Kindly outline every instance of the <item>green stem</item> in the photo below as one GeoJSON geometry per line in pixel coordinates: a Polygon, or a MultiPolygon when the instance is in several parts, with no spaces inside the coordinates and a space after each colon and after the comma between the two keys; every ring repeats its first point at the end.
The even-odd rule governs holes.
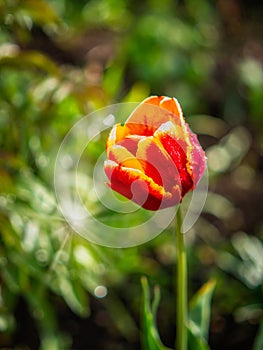
{"type": "Polygon", "coordinates": [[[184,240],[184,234],[181,232],[182,220],[181,208],[179,207],[176,214],[176,224],[175,222],[176,230],[176,239],[177,261],[177,276],[176,280],[177,286],[177,323],[176,350],[187,350],[187,261],[184,240]]]}

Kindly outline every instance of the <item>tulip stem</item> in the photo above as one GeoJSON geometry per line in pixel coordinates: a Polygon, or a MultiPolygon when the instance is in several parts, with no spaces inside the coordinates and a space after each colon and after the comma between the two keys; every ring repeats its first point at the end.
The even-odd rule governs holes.
{"type": "Polygon", "coordinates": [[[175,229],[176,239],[177,263],[176,290],[177,288],[177,305],[176,342],[176,350],[187,350],[187,262],[185,246],[184,241],[184,234],[181,232],[182,220],[181,208],[179,207],[176,214],[176,220],[175,224],[176,230],[175,229]]]}

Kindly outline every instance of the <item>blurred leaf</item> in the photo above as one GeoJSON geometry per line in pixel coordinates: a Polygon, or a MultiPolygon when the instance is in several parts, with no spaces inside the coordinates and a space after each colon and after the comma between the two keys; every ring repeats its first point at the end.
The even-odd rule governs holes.
{"type": "Polygon", "coordinates": [[[204,285],[203,285],[201,289],[199,290],[190,303],[189,318],[189,328],[191,329],[192,333],[198,336],[207,340],[208,336],[210,320],[210,305],[212,297],[213,292],[215,287],[215,280],[211,280],[204,285]]]}
{"type": "Polygon", "coordinates": [[[187,120],[193,131],[199,135],[201,134],[212,136],[218,139],[225,135],[228,129],[227,123],[220,119],[209,115],[194,115],[189,117],[188,116],[187,120]]]}
{"type": "Polygon", "coordinates": [[[5,311],[0,309],[0,332],[8,332],[14,329],[15,325],[15,321],[14,316],[10,314],[5,312],[5,311]]]}
{"type": "Polygon", "coordinates": [[[114,318],[114,322],[116,326],[125,338],[129,341],[137,337],[137,333],[138,331],[136,325],[134,321],[126,307],[121,300],[118,295],[114,295],[112,290],[109,297],[111,298],[106,298],[104,302],[107,309],[113,315],[117,315],[119,316],[114,318]]]}
{"type": "Polygon", "coordinates": [[[87,2],[83,12],[83,16],[87,23],[97,26],[109,26],[110,28],[119,29],[127,27],[129,20],[129,13],[126,8],[127,4],[126,0],[106,0],[108,1],[100,0],[92,0],[87,2]]]}
{"type": "Polygon", "coordinates": [[[263,71],[261,62],[253,58],[246,58],[239,64],[240,76],[241,79],[248,87],[257,89],[257,88],[262,90],[263,84],[263,71]]]}
{"type": "MultiPolygon", "coordinates": [[[[0,193],[8,193],[12,192],[13,186],[12,180],[9,174],[4,170],[0,168],[0,193]]],[[[1,166],[1,162],[0,164],[1,166]]]]}
{"type": "Polygon", "coordinates": [[[58,22],[59,19],[53,8],[45,1],[41,0],[36,1],[34,0],[24,0],[19,2],[19,12],[27,14],[34,22],[39,24],[44,25],[48,23],[58,22]]]}
{"type": "Polygon", "coordinates": [[[129,92],[125,97],[123,101],[124,102],[139,102],[141,101],[150,95],[150,89],[149,85],[144,82],[140,81],[138,81],[132,86],[129,92]]]}
{"type": "Polygon", "coordinates": [[[143,292],[143,330],[142,334],[143,340],[143,348],[146,350],[171,350],[163,345],[160,338],[156,324],[156,316],[159,303],[160,299],[160,289],[156,286],[154,290],[154,297],[152,305],[150,299],[150,290],[146,276],[141,279],[141,283],[143,292]]]}
{"type": "Polygon", "coordinates": [[[41,345],[40,350],[44,350],[48,349],[53,350],[61,350],[61,349],[65,350],[70,349],[67,339],[60,334],[56,334],[55,333],[51,334],[44,334],[42,337],[41,341],[41,345]]]}
{"type": "Polygon", "coordinates": [[[124,65],[122,63],[118,62],[117,63],[110,65],[106,71],[103,78],[103,86],[111,98],[112,98],[118,94],[121,87],[121,84],[123,80],[124,69],[124,65]]]}
{"type": "Polygon", "coordinates": [[[204,208],[204,212],[206,212],[215,216],[223,220],[225,220],[229,219],[233,215],[235,211],[233,203],[225,197],[219,194],[211,192],[209,192],[207,196],[206,202],[204,208]]]}
{"type": "Polygon", "coordinates": [[[18,279],[16,270],[15,272],[13,268],[4,268],[2,272],[2,277],[5,282],[6,285],[10,291],[14,294],[20,293],[19,292],[18,279]]]}
{"type": "Polygon", "coordinates": [[[72,310],[72,311],[81,316],[87,316],[89,313],[88,300],[88,296],[86,292],[82,287],[79,282],[80,281],[73,281],[69,280],[66,278],[61,278],[60,283],[60,292],[63,297],[65,301],[72,310]]]}
{"type": "Polygon", "coordinates": [[[224,251],[218,254],[218,263],[219,267],[226,271],[231,273],[246,285],[250,288],[255,288],[262,284],[263,278],[263,245],[261,241],[256,237],[250,236],[243,232],[239,232],[235,234],[232,240],[232,244],[238,256],[229,253],[224,251]]]}
{"type": "Polygon", "coordinates": [[[6,56],[0,57],[0,67],[12,67],[18,69],[24,69],[26,68],[32,70],[32,68],[36,68],[41,70],[42,72],[46,72],[52,75],[58,75],[59,71],[57,65],[50,59],[45,55],[37,51],[31,51],[23,52],[19,52],[12,56],[6,56]]]}

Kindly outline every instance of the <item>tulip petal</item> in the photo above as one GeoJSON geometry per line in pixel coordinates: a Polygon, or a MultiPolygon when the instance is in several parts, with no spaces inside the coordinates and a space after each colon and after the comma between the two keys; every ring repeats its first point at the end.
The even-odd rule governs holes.
{"type": "Polygon", "coordinates": [[[154,182],[162,186],[167,190],[170,191],[175,184],[181,186],[179,173],[172,159],[166,151],[162,145],[156,138],[152,137],[148,137],[143,139],[138,143],[138,147],[136,157],[141,163],[143,168],[146,175],[152,178],[154,182]]]}
{"type": "Polygon", "coordinates": [[[117,124],[116,125],[115,124],[111,130],[111,131],[107,140],[106,147],[107,150],[111,148],[111,146],[112,146],[122,140],[125,139],[126,136],[129,135],[129,130],[125,125],[117,124]]]}
{"type": "MultiPolygon", "coordinates": [[[[127,120],[127,125],[134,124],[139,124],[146,125],[149,131],[152,127],[153,131],[154,131],[160,127],[160,125],[168,121],[170,121],[178,125],[183,126],[185,123],[180,105],[175,98],[170,98],[162,96],[153,96],[146,99],[135,109],[127,120]]],[[[151,136],[150,133],[146,136],[151,136]]]]}
{"type": "Polygon", "coordinates": [[[190,142],[189,135],[184,139],[184,132],[180,126],[176,125],[171,122],[166,122],[154,133],[154,137],[159,140],[162,145],[171,158],[180,175],[181,182],[182,188],[182,197],[186,193],[193,188],[192,169],[190,162],[189,164],[188,154],[192,148],[192,146],[190,142]]]}
{"type": "Polygon", "coordinates": [[[120,145],[114,145],[109,149],[108,156],[109,160],[116,162],[119,165],[124,167],[136,169],[141,171],[144,172],[144,170],[139,160],[135,158],[133,154],[130,152],[124,147],[120,145]]]}
{"type": "Polygon", "coordinates": [[[186,123],[184,128],[184,126],[180,126],[175,124],[170,121],[164,123],[158,128],[154,134],[155,137],[159,134],[167,134],[169,135],[179,143],[182,148],[186,151],[187,147],[192,145],[191,144],[189,134],[186,123]]]}
{"type": "Polygon", "coordinates": [[[181,107],[179,103],[176,98],[171,98],[164,96],[163,95],[159,105],[163,108],[171,112],[176,116],[181,117],[182,115],[182,111],[181,107]]]}
{"type": "Polygon", "coordinates": [[[136,156],[139,141],[146,137],[145,136],[133,135],[129,136],[128,136],[123,140],[117,143],[119,145],[124,147],[135,156],[136,156]]]}
{"type": "Polygon", "coordinates": [[[111,131],[107,141],[106,148],[107,150],[112,146],[123,141],[128,137],[134,136],[138,137],[141,136],[145,136],[152,135],[154,131],[152,127],[149,128],[147,125],[141,124],[132,123],[128,124],[118,124],[114,125],[111,131]]]}
{"type": "Polygon", "coordinates": [[[189,129],[190,138],[192,146],[192,147],[188,149],[188,156],[189,162],[191,166],[192,172],[192,178],[194,183],[194,187],[197,185],[203,174],[206,167],[206,158],[207,160],[205,153],[200,144],[197,138],[197,136],[189,129]]]}
{"type": "MultiPolygon", "coordinates": [[[[185,124],[186,130],[186,134],[184,130],[185,128],[177,126],[170,122],[168,122],[162,125],[158,129],[153,136],[161,138],[166,135],[169,135],[173,140],[179,144],[181,149],[180,152],[184,159],[186,155],[186,168],[188,173],[191,177],[193,184],[193,188],[197,185],[204,172],[206,165],[206,158],[205,153],[200,144],[198,140],[196,135],[192,132],[188,124],[185,124]],[[185,156],[182,154],[184,152],[185,156]]],[[[166,145],[166,151],[170,154],[169,146],[166,145]]],[[[183,177],[187,177],[185,173],[183,177]]],[[[172,158],[175,159],[175,157],[172,158]]]]}
{"type": "Polygon", "coordinates": [[[180,190],[176,185],[173,189],[173,194],[165,191],[163,187],[158,185],[154,181],[139,170],[119,166],[119,165],[111,160],[106,161],[104,166],[105,172],[110,181],[107,185],[114,190],[146,209],[151,210],[156,210],[178,204],[181,201],[180,190]]]}

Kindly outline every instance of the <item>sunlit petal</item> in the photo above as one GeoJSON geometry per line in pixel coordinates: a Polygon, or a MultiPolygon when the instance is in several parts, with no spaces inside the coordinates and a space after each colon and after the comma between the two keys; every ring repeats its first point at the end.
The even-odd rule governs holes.
{"type": "Polygon", "coordinates": [[[120,165],[124,167],[136,169],[141,171],[144,172],[144,170],[141,164],[132,153],[128,151],[125,147],[119,145],[115,145],[110,148],[108,156],[109,160],[113,161],[119,165],[120,165]]]}
{"type": "MultiPolygon", "coordinates": [[[[127,120],[127,124],[133,123],[138,124],[147,125],[148,130],[152,129],[154,131],[162,124],[168,121],[170,121],[178,125],[182,125],[185,123],[182,115],[182,111],[180,106],[178,102],[175,98],[170,98],[162,96],[154,96],[146,99],[136,108],[127,120]]],[[[147,136],[151,136],[149,132],[147,136]]]]}

